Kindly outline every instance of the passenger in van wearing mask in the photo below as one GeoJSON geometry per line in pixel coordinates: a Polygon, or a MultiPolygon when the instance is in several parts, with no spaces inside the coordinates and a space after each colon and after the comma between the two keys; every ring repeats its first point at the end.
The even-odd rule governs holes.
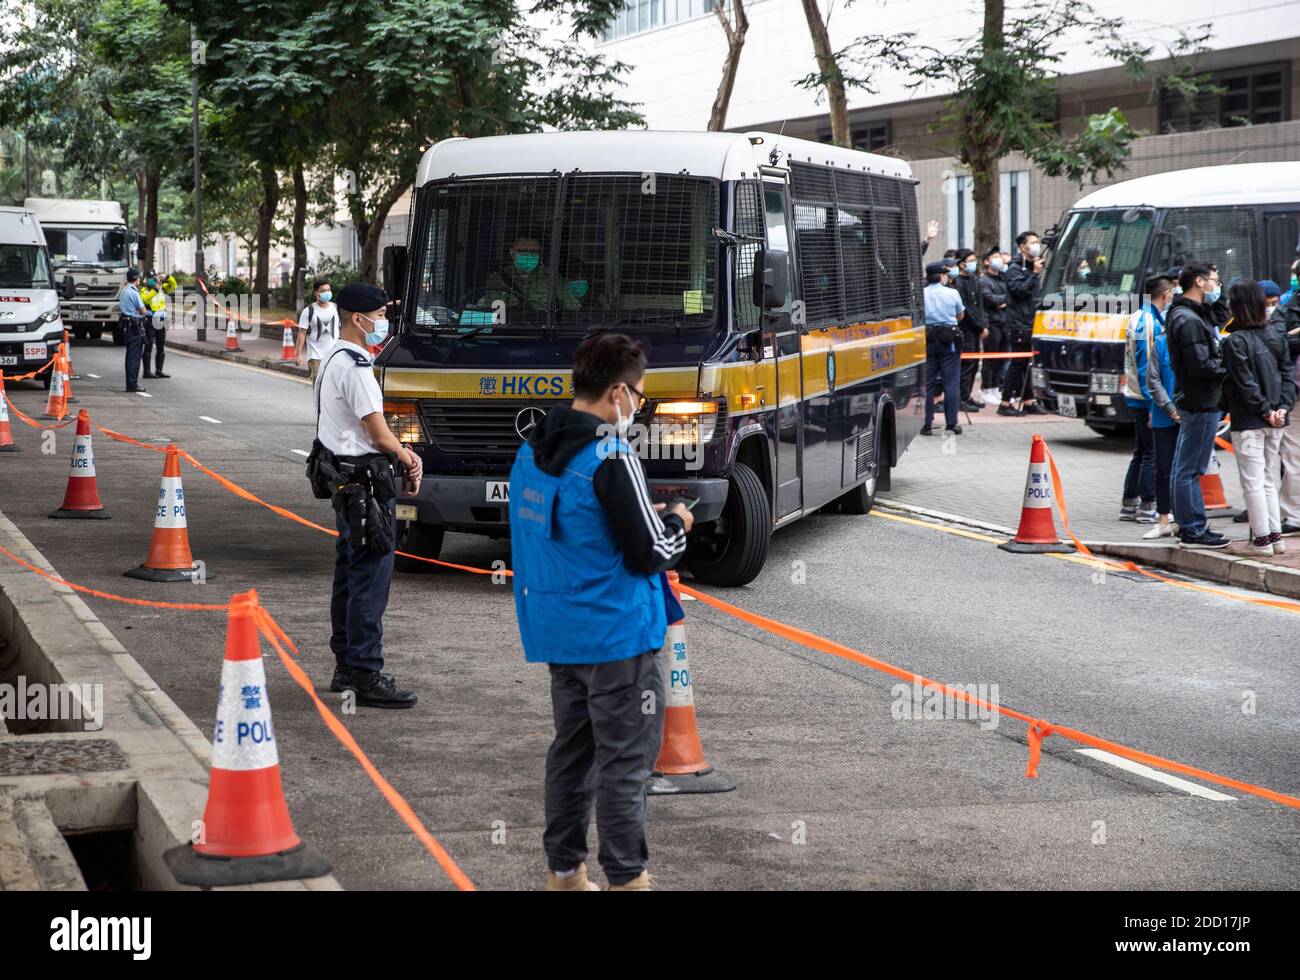
{"type": "MultiPolygon", "coordinates": [[[[490,308],[497,300],[505,302],[508,316],[510,310],[533,313],[546,313],[549,287],[549,270],[543,258],[542,246],[537,238],[529,235],[519,235],[512,244],[507,262],[488,277],[486,293],[478,305],[490,308]]],[[[562,284],[557,290],[556,301],[561,309],[576,310],[580,304],[576,296],[562,284]]]]}

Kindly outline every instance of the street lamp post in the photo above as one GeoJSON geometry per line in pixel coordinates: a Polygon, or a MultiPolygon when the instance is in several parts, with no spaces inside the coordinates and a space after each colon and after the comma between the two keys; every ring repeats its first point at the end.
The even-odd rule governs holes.
{"type": "MultiPolygon", "coordinates": [[[[205,271],[203,240],[201,180],[199,102],[198,67],[201,60],[195,24],[191,23],[192,123],[194,203],[195,207],[195,245],[196,281],[201,282],[205,271]]],[[[206,341],[206,295],[202,285],[198,292],[198,322],[196,339],[200,342],[206,341]]]]}

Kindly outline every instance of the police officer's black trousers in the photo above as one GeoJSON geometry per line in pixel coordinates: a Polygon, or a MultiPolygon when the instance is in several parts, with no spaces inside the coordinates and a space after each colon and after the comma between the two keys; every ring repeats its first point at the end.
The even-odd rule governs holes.
{"type": "MultiPolygon", "coordinates": [[[[331,603],[332,632],[330,646],[338,664],[353,672],[381,670],[383,666],[382,645],[382,618],[387,605],[394,562],[394,551],[382,556],[373,555],[365,545],[353,542],[350,523],[336,511],[336,524],[339,534],[336,545],[336,562],[331,603]]],[[[394,501],[387,504],[391,511],[396,507],[394,501]]]]}
{"type": "Polygon", "coordinates": [[[155,327],[151,324],[146,324],[143,357],[145,372],[149,373],[149,363],[151,351],[155,351],[153,373],[157,374],[162,372],[165,354],[166,328],[155,327]]]}
{"type": "MultiPolygon", "coordinates": [[[[960,382],[960,395],[963,403],[971,399],[975,377],[980,363],[977,359],[963,359],[961,363],[960,382]]],[[[981,332],[962,327],[962,345],[961,349],[963,354],[978,353],[979,349],[981,332]]]]}
{"type": "Polygon", "coordinates": [[[927,327],[926,394],[924,420],[924,427],[929,428],[932,424],[934,413],[934,398],[937,386],[941,386],[944,396],[944,408],[946,427],[950,429],[958,424],[960,373],[960,353],[955,342],[939,343],[932,335],[933,327],[927,327]]]}
{"type": "Polygon", "coordinates": [[[657,650],[631,658],[598,664],[550,664],[552,706],[556,736],[548,752],[546,765],[544,846],[551,871],[570,871],[586,860],[589,822],[594,804],[599,841],[598,860],[610,884],[623,884],[637,877],[648,862],[645,782],[658,756],[664,720],[664,663],[657,650]]]}
{"type": "Polygon", "coordinates": [[[139,381],[139,375],[144,343],[144,327],[142,322],[127,320],[124,327],[126,349],[125,354],[125,386],[129,389],[138,387],[139,381]]]}

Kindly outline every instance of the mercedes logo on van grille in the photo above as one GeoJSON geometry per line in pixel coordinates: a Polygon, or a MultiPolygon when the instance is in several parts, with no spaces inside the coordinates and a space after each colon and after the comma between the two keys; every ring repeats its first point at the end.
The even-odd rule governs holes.
{"type": "Polygon", "coordinates": [[[517,432],[521,438],[527,441],[532,430],[541,423],[546,414],[545,410],[537,407],[529,407],[521,410],[516,416],[515,427],[517,432]]]}

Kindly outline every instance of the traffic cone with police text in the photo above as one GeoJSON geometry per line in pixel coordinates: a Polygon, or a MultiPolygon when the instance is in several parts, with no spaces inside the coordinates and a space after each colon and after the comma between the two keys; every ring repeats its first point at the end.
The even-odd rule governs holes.
{"type": "Polygon", "coordinates": [[[296,833],[285,801],[256,621],[259,604],[255,590],[232,597],[228,613],[228,629],[215,724],[208,795],[203,818],[193,842],[165,851],[164,859],[177,881],[185,885],[210,887],[318,877],[330,871],[329,861],[307,848],[296,833]]]}
{"type": "Polygon", "coordinates": [[[85,409],[78,412],[70,474],[62,506],[48,515],[52,518],[69,519],[108,519],[110,516],[99,498],[89,416],[85,409]]]}
{"type": "Polygon", "coordinates": [[[227,312],[227,324],[225,342],[225,350],[228,352],[238,352],[243,349],[239,346],[238,335],[238,329],[236,320],[227,312]]]}
{"type": "Polygon", "coordinates": [[[1221,474],[1221,469],[1215,449],[1212,448],[1205,472],[1199,479],[1204,505],[1204,510],[1207,517],[1218,517],[1229,516],[1235,513],[1227,500],[1221,474]]]}
{"type": "Polygon", "coordinates": [[[143,564],[124,573],[128,577],[157,582],[204,581],[213,577],[202,564],[193,561],[188,540],[185,500],[180,469],[179,452],[175,444],[169,444],[166,449],[164,468],[157,500],[152,540],[148,554],[143,564]]]}
{"type": "MultiPolygon", "coordinates": [[[[663,735],[659,755],[645,789],[653,795],[724,792],[736,789],[734,781],[707,764],[699,734],[690,673],[684,613],[667,626],[667,659],[664,672],[665,698],[663,735]]],[[[668,573],[668,578],[679,609],[678,574],[674,571],[668,573]]]]}
{"type": "Polygon", "coordinates": [[[286,323],[284,329],[282,343],[282,352],[281,359],[287,361],[296,360],[296,348],[293,328],[286,323]]]}
{"type": "Polygon", "coordinates": [[[54,360],[50,367],[50,383],[45,413],[40,418],[50,420],[62,420],[68,413],[64,382],[63,361],[63,356],[61,352],[54,355],[54,360]]]}
{"type": "Polygon", "coordinates": [[[4,387],[3,373],[0,371],[0,452],[15,452],[20,451],[20,447],[15,444],[9,418],[7,397],[4,387]]]}
{"type": "Polygon", "coordinates": [[[1041,435],[1033,434],[1030,459],[1019,526],[1014,538],[999,545],[1001,549],[1015,553],[1073,552],[1074,545],[1063,543],[1058,537],[1052,512],[1054,498],[1051,477],[1046,457],[1046,446],[1041,435]]]}

